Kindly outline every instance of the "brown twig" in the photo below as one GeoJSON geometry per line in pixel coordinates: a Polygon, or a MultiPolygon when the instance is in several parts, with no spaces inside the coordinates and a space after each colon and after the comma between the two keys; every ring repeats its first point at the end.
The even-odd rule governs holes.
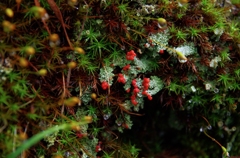
{"type": "Polygon", "coordinates": [[[71,49],[72,47],[72,45],[66,30],[66,24],[65,24],[60,10],[57,5],[54,1],[55,0],[47,0],[48,3],[53,11],[60,22],[63,28],[65,36],[67,40],[70,47],[71,49]]]}

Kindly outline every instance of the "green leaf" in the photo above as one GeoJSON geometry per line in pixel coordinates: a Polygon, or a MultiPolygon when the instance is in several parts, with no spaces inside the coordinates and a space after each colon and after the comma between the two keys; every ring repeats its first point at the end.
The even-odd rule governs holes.
{"type": "Polygon", "coordinates": [[[211,100],[211,102],[214,102],[222,104],[222,102],[223,96],[219,94],[215,94],[211,100]]]}
{"type": "Polygon", "coordinates": [[[19,78],[19,74],[14,72],[10,72],[8,75],[8,78],[11,83],[14,81],[15,81],[19,78]]]}
{"type": "Polygon", "coordinates": [[[104,38],[103,37],[100,41],[96,41],[92,43],[89,47],[86,48],[91,51],[91,56],[94,57],[100,57],[101,59],[102,55],[103,51],[104,51],[108,50],[109,52],[108,48],[106,47],[110,44],[106,42],[104,38]]]}
{"type": "Polygon", "coordinates": [[[135,145],[131,145],[129,152],[133,155],[138,155],[138,154],[141,149],[136,148],[135,145]]]}
{"type": "Polygon", "coordinates": [[[89,29],[84,31],[83,33],[83,37],[86,42],[90,41],[89,42],[91,43],[99,41],[96,39],[101,35],[99,31],[98,32],[94,32],[96,31],[90,26],[90,28],[89,29]]]}
{"type": "Polygon", "coordinates": [[[11,88],[15,94],[16,95],[20,97],[21,98],[25,97],[27,94],[28,93],[27,88],[25,84],[17,83],[15,84],[11,87],[11,88]]]}
{"type": "Polygon", "coordinates": [[[40,117],[36,114],[34,113],[29,113],[28,112],[27,117],[33,120],[35,120],[40,117]]]}
{"type": "Polygon", "coordinates": [[[6,92],[6,90],[5,92],[1,86],[0,88],[0,97],[1,95],[0,100],[0,104],[2,104],[2,103],[6,105],[10,104],[8,102],[11,98],[6,92]]]}
{"type": "Polygon", "coordinates": [[[170,82],[172,83],[168,86],[166,87],[170,90],[168,91],[171,91],[178,95],[179,94],[183,94],[187,91],[187,87],[184,86],[186,85],[180,85],[175,82],[170,82]]]}
{"type": "Polygon", "coordinates": [[[14,113],[15,113],[19,112],[20,108],[20,107],[17,103],[13,103],[13,104],[8,105],[10,111],[14,113]]]}
{"type": "Polygon", "coordinates": [[[230,78],[231,77],[227,74],[221,74],[223,75],[219,75],[218,74],[219,78],[217,81],[222,83],[226,88],[229,88],[230,84],[231,86],[231,81],[234,79],[230,78]]]}
{"type": "Polygon", "coordinates": [[[113,154],[116,152],[114,150],[113,152],[108,154],[107,152],[103,151],[104,155],[103,154],[102,158],[113,158],[113,154]]]}

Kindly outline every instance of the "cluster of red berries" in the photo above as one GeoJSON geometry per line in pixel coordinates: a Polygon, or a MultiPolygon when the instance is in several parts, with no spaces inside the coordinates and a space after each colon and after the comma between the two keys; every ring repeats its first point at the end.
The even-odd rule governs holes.
{"type": "MultiPolygon", "coordinates": [[[[147,96],[149,100],[153,100],[152,99],[151,93],[150,95],[147,91],[149,89],[150,83],[150,79],[148,78],[144,78],[142,84],[142,88],[143,86],[142,91],[142,95],[143,95],[147,96]]],[[[132,86],[134,87],[133,91],[133,95],[131,97],[131,102],[133,105],[137,105],[138,103],[136,99],[137,95],[137,93],[141,92],[140,91],[139,87],[138,87],[136,79],[133,79],[132,82],[132,86]]],[[[130,89],[129,89],[127,90],[126,91],[126,92],[130,92],[130,89]]]]}
{"type": "Polygon", "coordinates": [[[150,79],[148,78],[144,78],[142,84],[143,85],[143,89],[142,94],[148,97],[149,100],[152,100],[152,96],[148,93],[147,92],[147,91],[149,88],[150,79]]]}
{"type": "Polygon", "coordinates": [[[133,87],[134,87],[133,91],[133,95],[131,97],[131,102],[133,105],[137,105],[138,103],[136,99],[137,95],[138,92],[139,94],[140,90],[139,88],[138,88],[136,79],[133,79],[132,82],[133,87]]]}
{"type": "Polygon", "coordinates": [[[136,53],[132,50],[128,52],[127,51],[126,59],[129,60],[134,60],[135,56],[136,58],[136,53]]]}
{"type": "Polygon", "coordinates": [[[118,78],[118,82],[121,83],[125,84],[126,83],[126,79],[125,79],[123,74],[119,73],[118,78]]]}
{"type": "Polygon", "coordinates": [[[136,95],[134,93],[131,97],[131,103],[136,106],[138,103],[136,99],[136,95]]]}
{"type": "Polygon", "coordinates": [[[101,83],[102,90],[103,89],[104,90],[108,89],[109,85],[108,82],[104,81],[101,83]]]}

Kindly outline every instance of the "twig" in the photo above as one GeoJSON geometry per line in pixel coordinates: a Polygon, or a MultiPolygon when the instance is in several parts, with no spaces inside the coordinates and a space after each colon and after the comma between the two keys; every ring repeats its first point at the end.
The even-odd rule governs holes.
{"type": "Polygon", "coordinates": [[[47,0],[47,1],[51,8],[54,12],[56,16],[60,22],[63,28],[65,36],[67,40],[70,47],[71,49],[72,47],[72,45],[66,30],[66,24],[65,24],[60,10],[57,5],[54,1],[55,0],[47,0]]]}
{"type": "MultiPolygon", "coordinates": [[[[63,87],[63,92],[61,98],[63,100],[65,98],[66,90],[65,80],[64,73],[62,73],[63,87]]],[[[64,112],[64,101],[62,104],[61,114],[65,113],[64,112]]]]}

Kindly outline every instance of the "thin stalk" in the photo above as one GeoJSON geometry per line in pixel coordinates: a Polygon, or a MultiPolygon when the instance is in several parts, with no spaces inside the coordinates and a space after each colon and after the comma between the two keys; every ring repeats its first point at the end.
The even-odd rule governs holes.
{"type": "Polygon", "coordinates": [[[207,134],[205,130],[203,131],[205,135],[211,139],[213,141],[219,145],[223,151],[223,156],[226,157],[224,156],[229,157],[229,154],[226,148],[219,143],[216,139],[207,134]]]}

